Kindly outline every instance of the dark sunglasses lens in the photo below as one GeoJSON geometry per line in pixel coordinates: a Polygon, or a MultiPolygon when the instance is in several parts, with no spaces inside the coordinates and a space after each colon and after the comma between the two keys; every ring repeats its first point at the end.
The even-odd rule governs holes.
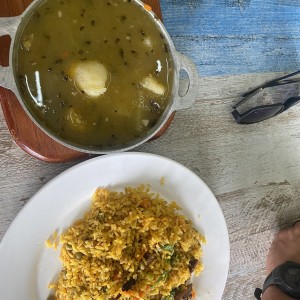
{"type": "Polygon", "coordinates": [[[276,106],[262,107],[255,108],[244,114],[243,115],[240,119],[240,123],[247,123],[247,124],[259,122],[265,120],[274,116],[280,112],[283,108],[283,107],[281,104],[280,106],[276,106]]]}

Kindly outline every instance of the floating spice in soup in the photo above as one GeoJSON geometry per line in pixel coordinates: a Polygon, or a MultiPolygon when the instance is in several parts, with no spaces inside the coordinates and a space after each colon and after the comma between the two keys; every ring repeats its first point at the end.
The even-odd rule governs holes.
{"type": "Polygon", "coordinates": [[[157,122],[169,103],[172,87],[173,61],[164,37],[150,15],[143,6],[129,0],[45,0],[33,13],[26,24],[20,38],[17,60],[18,87],[26,106],[39,122],[62,140],[72,145],[85,147],[89,149],[97,148],[120,147],[145,135],[157,122]]]}

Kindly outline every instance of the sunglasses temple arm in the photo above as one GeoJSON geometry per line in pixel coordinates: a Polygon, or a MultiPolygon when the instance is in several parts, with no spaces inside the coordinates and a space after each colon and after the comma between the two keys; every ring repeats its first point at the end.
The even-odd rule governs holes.
{"type": "Polygon", "coordinates": [[[298,82],[300,81],[300,78],[293,79],[289,80],[284,80],[286,79],[296,75],[300,74],[300,70],[284,76],[271,81],[262,86],[261,86],[254,90],[249,92],[244,93],[243,96],[244,98],[239,102],[232,107],[234,109],[235,109],[242,104],[255,95],[263,90],[264,88],[271,87],[288,84],[298,82]]]}
{"type": "MultiPolygon", "coordinates": [[[[286,79],[296,75],[300,74],[300,70],[295,72],[294,72],[290,74],[277,78],[268,82],[262,86],[261,86],[257,89],[261,88],[273,87],[274,86],[288,84],[300,81],[300,78],[298,78],[290,80],[284,81],[286,79]],[[280,82],[281,81],[283,82],[280,82]]],[[[243,97],[247,97],[247,96],[252,94],[256,89],[251,91],[250,91],[243,94],[243,97]]]]}
{"type": "Polygon", "coordinates": [[[251,95],[258,90],[260,91],[265,88],[265,85],[260,85],[262,86],[257,87],[254,89],[244,93],[243,95],[242,93],[242,97],[249,97],[247,96],[251,95]]]}
{"type": "Polygon", "coordinates": [[[274,82],[283,80],[299,74],[300,74],[300,70],[297,71],[289,74],[276,79],[272,81],[271,82],[275,81],[274,82]]]}
{"type": "Polygon", "coordinates": [[[259,88],[255,90],[246,96],[240,101],[231,108],[235,109],[242,104],[252,97],[259,93],[260,92],[264,89],[263,87],[259,87],[259,88]]]}
{"type": "Polygon", "coordinates": [[[287,80],[279,81],[279,82],[268,85],[268,87],[271,86],[269,87],[273,86],[277,86],[289,84],[299,82],[300,80],[300,78],[296,78],[296,79],[287,80]]]}

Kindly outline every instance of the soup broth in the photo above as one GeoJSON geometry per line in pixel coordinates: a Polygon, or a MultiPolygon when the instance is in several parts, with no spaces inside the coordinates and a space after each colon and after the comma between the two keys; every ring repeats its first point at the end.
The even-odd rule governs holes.
{"type": "Polygon", "coordinates": [[[83,146],[89,149],[101,149],[119,147],[142,137],[155,125],[169,103],[173,80],[173,61],[164,37],[142,5],[129,0],[46,0],[35,10],[27,22],[19,39],[19,46],[17,50],[16,65],[17,82],[20,94],[27,108],[38,121],[60,139],[75,146],[83,146]]]}

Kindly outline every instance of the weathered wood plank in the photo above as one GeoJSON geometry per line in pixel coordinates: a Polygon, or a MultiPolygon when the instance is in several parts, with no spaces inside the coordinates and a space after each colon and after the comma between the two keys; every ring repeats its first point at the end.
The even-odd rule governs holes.
{"type": "Polygon", "coordinates": [[[164,22],[178,50],[191,57],[196,63],[200,74],[207,76],[226,75],[294,70],[299,69],[300,35],[300,21],[299,17],[300,9],[299,1],[295,0],[284,1],[280,0],[268,0],[264,1],[258,0],[219,0],[215,1],[197,0],[182,1],[176,0],[161,0],[164,22]]]}
{"type": "Polygon", "coordinates": [[[224,299],[253,299],[253,293],[256,287],[261,287],[266,275],[264,269],[267,253],[271,242],[275,233],[281,228],[290,226],[295,218],[299,217],[300,205],[298,191],[287,181],[277,183],[273,182],[263,185],[256,183],[251,187],[236,191],[223,194],[217,197],[220,202],[226,218],[231,244],[231,256],[230,271],[227,286],[224,295],[224,299]]]}

